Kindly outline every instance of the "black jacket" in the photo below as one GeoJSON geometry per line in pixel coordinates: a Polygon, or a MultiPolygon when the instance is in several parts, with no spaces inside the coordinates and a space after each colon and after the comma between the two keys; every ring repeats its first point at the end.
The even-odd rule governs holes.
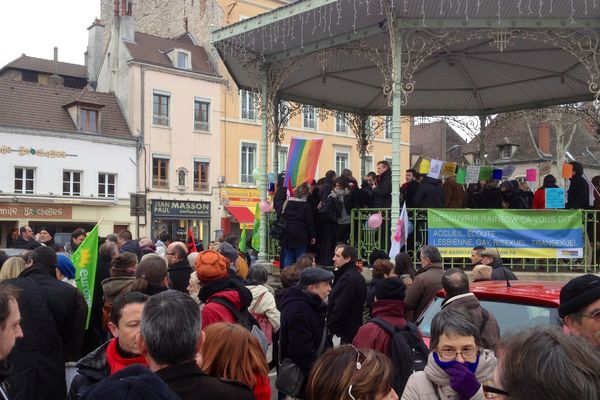
{"type": "Polygon", "coordinates": [[[252,390],[240,382],[215,378],[207,375],[202,369],[198,367],[195,361],[192,360],[173,366],[166,367],[155,372],[182,400],[210,399],[229,400],[248,400],[255,399],[252,390]]]}
{"type": "Polygon", "coordinates": [[[34,239],[26,240],[20,236],[12,242],[11,248],[22,249],[30,249],[34,247],[38,247],[40,245],[34,239]]]}
{"type": "Polygon", "coordinates": [[[309,240],[316,237],[316,235],[312,211],[307,201],[297,201],[292,198],[287,201],[287,202],[283,211],[283,218],[286,222],[286,228],[281,243],[283,247],[296,248],[309,245],[309,240]]]}
{"type": "Polygon", "coordinates": [[[168,268],[169,277],[172,283],[172,288],[181,292],[187,293],[187,289],[189,282],[191,272],[192,274],[192,269],[186,258],[177,262],[172,265],[168,268]]]}
{"type": "Polygon", "coordinates": [[[589,186],[585,178],[581,175],[574,175],[570,180],[570,184],[567,193],[567,198],[566,209],[590,209],[589,200],[589,186]]]}
{"type": "Polygon", "coordinates": [[[372,191],[372,208],[390,208],[391,206],[392,180],[391,171],[392,170],[388,169],[378,177],[377,181],[377,185],[372,191]]]}
{"type": "Polygon", "coordinates": [[[413,180],[405,183],[401,188],[401,193],[402,199],[406,204],[406,208],[415,208],[414,199],[415,196],[419,187],[419,181],[413,180]]]}
{"type": "Polygon", "coordinates": [[[281,302],[281,318],[280,339],[281,359],[289,358],[302,369],[307,378],[314,363],[318,357],[317,351],[321,343],[325,327],[326,307],[319,296],[306,290],[299,286],[293,286],[286,291],[281,302]]]}
{"type": "Polygon", "coordinates": [[[147,368],[140,365],[131,365],[114,374],[95,385],[88,391],[83,394],[82,400],[111,400],[115,399],[126,400],[175,400],[180,398],[156,375],[147,368]]]}
{"type": "Polygon", "coordinates": [[[330,332],[340,337],[344,343],[351,343],[356,333],[363,322],[362,313],[367,293],[366,283],[363,277],[353,262],[349,262],[334,272],[334,282],[332,291],[329,296],[328,305],[328,319],[327,321],[330,332]]]}
{"type": "Polygon", "coordinates": [[[413,199],[413,206],[417,208],[444,208],[444,194],[441,180],[425,176],[419,185],[413,199]]]}
{"type": "Polygon", "coordinates": [[[500,259],[494,259],[490,265],[492,268],[491,280],[517,280],[517,278],[513,272],[509,269],[505,267],[500,259]]]}
{"type": "Polygon", "coordinates": [[[141,258],[141,249],[139,245],[138,241],[133,240],[129,240],[121,246],[119,250],[121,254],[122,253],[129,252],[133,253],[137,256],[138,260],[141,258]]]}
{"type": "Polygon", "coordinates": [[[82,295],[78,290],[67,283],[58,281],[49,274],[50,267],[43,265],[35,265],[24,270],[19,277],[4,282],[20,289],[18,301],[21,315],[21,325],[24,337],[17,341],[8,359],[13,368],[7,379],[11,387],[10,398],[14,400],[61,399],[66,398],[65,371],[65,362],[78,360],[84,336],[85,321],[87,314],[87,306],[82,295]]]}
{"type": "Polygon", "coordinates": [[[84,392],[91,386],[110,375],[110,370],[106,358],[106,352],[109,342],[107,342],[96,349],[79,360],[76,366],[78,374],[74,377],[69,391],[68,398],[70,400],[74,400],[79,399],[84,392]]]}

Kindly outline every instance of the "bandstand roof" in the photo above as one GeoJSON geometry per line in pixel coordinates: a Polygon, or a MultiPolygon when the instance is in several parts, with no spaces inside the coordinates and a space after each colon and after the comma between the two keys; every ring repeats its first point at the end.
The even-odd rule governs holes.
{"type": "Polygon", "coordinates": [[[240,88],[257,90],[262,65],[269,65],[268,81],[282,99],[310,104],[321,107],[372,115],[391,114],[390,90],[392,83],[392,56],[389,29],[395,30],[400,39],[403,87],[402,115],[483,115],[594,99],[600,92],[600,0],[562,1],[552,0],[356,0],[302,0],[213,32],[213,41],[230,74],[240,88]],[[388,12],[395,17],[390,28],[388,12]]]}

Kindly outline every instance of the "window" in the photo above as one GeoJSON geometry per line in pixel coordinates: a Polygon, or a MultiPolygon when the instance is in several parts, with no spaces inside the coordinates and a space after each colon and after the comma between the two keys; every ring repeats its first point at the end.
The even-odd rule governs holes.
{"type": "Polygon", "coordinates": [[[81,172],[75,171],[63,171],[63,179],[62,194],[65,196],[81,196],[81,172]]]}
{"type": "Polygon", "coordinates": [[[303,127],[309,129],[316,129],[316,115],[315,108],[311,106],[307,105],[303,105],[303,127]]]}
{"type": "Polygon", "coordinates": [[[393,165],[392,158],[390,157],[385,157],[384,160],[387,161],[390,166],[391,169],[392,163],[393,165]]]}
{"type": "Polygon", "coordinates": [[[200,160],[198,161],[194,161],[194,191],[209,191],[209,160],[200,160]]]}
{"type": "Polygon", "coordinates": [[[285,101],[280,101],[278,105],[278,114],[279,126],[286,127],[288,127],[290,122],[291,116],[291,109],[289,104],[285,101]]]}
{"type": "Polygon", "coordinates": [[[389,116],[385,116],[384,119],[384,138],[387,139],[392,139],[392,129],[391,131],[392,125],[391,127],[392,118],[389,116]]]}
{"type": "Polygon", "coordinates": [[[99,173],[98,178],[98,197],[115,197],[116,178],[116,174],[104,173],[99,173]]]}
{"type": "Polygon", "coordinates": [[[256,183],[252,175],[252,171],[256,168],[256,161],[257,145],[254,143],[247,143],[243,142],[241,149],[241,183],[256,183]]]}
{"type": "Polygon", "coordinates": [[[256,116],[255,112],[254,97],[253,93],[245,90],[240,90],[241,110],[241,118],[249,120],[255,120],[256,116]]]}
{"type": "Polygon", "coordinates": [[[22,81],[33,82],[37,83],[38,81],[38,72],[32,71],[23,70],[21,73],[22,75],[22,81]]]}
{"type": "Polygon", "coordinates": [[[286,170],[286,167],[288,155],[288,147],[279,146],[278,151],[278,173],[282,172],[286,170]]]}
{"type": "Polygon", "coordinates": [[[481,165],[481,158],[479,153],[475,153],[473,159],[473,165],[477,166],[480,165],[481,165]]]}
{"type": "Polygon", "coordinates": [[[194,102],[194,129],[201,131],[209,131],[209,118],[210,102],[205,100],[195,99],[194,102]]]}
{"type": "Polygon", "coordinates": [[[153,187],[158,188],[168,188],[169,184],[168,177],[169,163],[169,159],[161,157],[153,156],[152,167],[152,183],[153,187]]]}
{"type": "Polygon", "coordinates": [[[512,155],[513,149],[513,145],[507,144],[509,145],[502,145],[500,148],[501,154],[501,158],[506,159],[510,159],[512,155]]]}
{"type": "Polygon", "coordinates": [[[345,152],[337,152],[336,151],[335,156],[336,176],[340,176],[343,170],[348,168],[349,154],[345,152]]]}
{"type": "Polygon", "coordinates": [[[177,52],[177,66],[178,68],[187,69],[188,67],[188,54],[183,52],[177,52]]]}
{"type": "Polygon", "coordinates": [[[32,194],[34,191],[34,184],[35,168],[27,168],[15,167],[15,186],[14,193],[32,194]]]}
{"type": "Polygon", "coordinates": [[[364,162],[365,168],[365,172],[368,173],[372,171],[374,171],[373,158],[373,156],[365,156],[364,162]]]}
{"type": "Polygon", "coordinates": [[[169,126],[169,107],[170,95],[164,92],[154,91],[153,98],[153,124],[158,125],[165,126],[169,126]]]}
{"type": "Polygon", "coordinates": [[[342,133],[346,133],[347,131],[346,121],[345,117],[345,113],[338,112],[336,113],[335,124],[335,128],[336,132],[342,133]]]}
{"type": "Polygon", "coordinates": [[[98,110],[80,109],[80,130],[84,131],[93,132],[97,132],[98,110]]]}

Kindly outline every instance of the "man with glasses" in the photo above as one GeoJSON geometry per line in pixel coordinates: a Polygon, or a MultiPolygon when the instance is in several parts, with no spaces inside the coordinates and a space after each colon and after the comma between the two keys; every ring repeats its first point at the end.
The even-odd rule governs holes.
{"type": "Polygon", "coordinates": [[[29,249],[37,244],[35,241],[33,231],[29,225],[20,227],[20,236],[12,242],[12,248],[21,249],[29,249]]]}
{"type": "Polygon", "coordinates": [[[592,274],[587,274],[570,280],[562,289],[560,295],[560,305],[558,311],[560,316],[573,335],[581,336],[589,341],[594,346],[600,350],[600,277],[592,274]]]}

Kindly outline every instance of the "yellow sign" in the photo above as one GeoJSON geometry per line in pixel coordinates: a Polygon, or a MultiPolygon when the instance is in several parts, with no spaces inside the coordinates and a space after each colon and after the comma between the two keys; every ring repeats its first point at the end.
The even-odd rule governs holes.
{"type": "Polygon", "coordinates": [[[221,189],[220,197],[223,200],[225,205],[238,206],[250,206],[254,207],[256,203],[260,201],[259,190],[256,188],[243,188],[229,187],[225,187],[221,189]]]}

